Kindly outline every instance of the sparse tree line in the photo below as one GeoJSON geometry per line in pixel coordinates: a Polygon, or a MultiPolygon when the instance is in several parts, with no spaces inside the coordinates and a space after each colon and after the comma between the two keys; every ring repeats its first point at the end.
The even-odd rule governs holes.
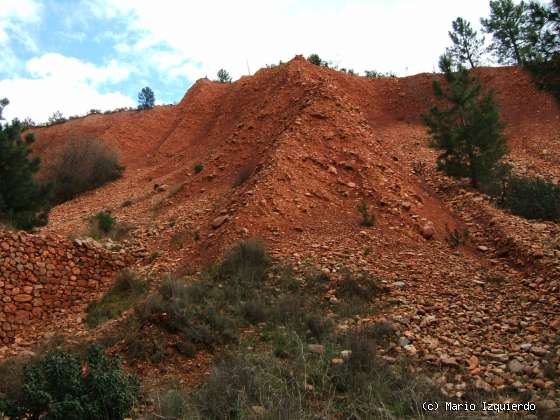
{"type": "MultiPolygon", "coordinates": [[[[548,6],[535,1],[515,3],[511,0],[491,0],[490,5],[490,16],[481,20],[483,34],[479,34],[472,26],[470,22],[460,17],[452,22],[452,30],[448,32],[452,43],[445,53],[454,63],[474,68],[484,63],[487,52],[501,65],[521,65],[535,75],[537,83],[543,87],[553,90],[556,96],[560,97],[558,74],[560,74],[560,0],[553,0],[548,6]],[[491,37],[490,45],[486,45],[485,34],[491,37]]],[[[306,59],[314,65],[331,68],[353,75],[360,75],[352,69],[340,68],[331,62],[323,59],[317,54],[312,54],[306,59]]],[[[393,72],[384,73],[367,69],[364,73],[366,77],[374,78],[381,77],[394,77],[393,72]]]]}

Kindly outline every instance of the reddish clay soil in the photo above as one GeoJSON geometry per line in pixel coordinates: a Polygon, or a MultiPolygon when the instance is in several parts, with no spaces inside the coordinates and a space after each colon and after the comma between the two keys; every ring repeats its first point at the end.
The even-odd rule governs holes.
{"type": "MultiPolygon", "coordinates": [[[[392,310],[383,316],[393,321],[410,344],[396,350],[449,370],[441,380],[449,393],[460,392],[464,382],[472,381],[480,388],[512,386],[521,390],[533,390],[546,399],[559,399],[559,381],[544,374],[546,365],[558,370],[560,314],[560,227],[552,223],[530,222],[495,208],[486,197],[433,171],[436,152],[428,147],[429,137],[419,117],[432,104],[431,84],[435,74],[422,74],[405,78],[367,79],[312,65],[301,57],[228,85],[200,79],[176,106],[89,117],[38,130],[36,151],[47,159],[71,136],[96,136],[117,150],[126,169],[122,179],[56,207],[45,230],[69,236],[85,231],[87,218],[101,209],[111,210],[118,220],[136,225],[131,242],[144,256],[159,250],[156,261],[142,260],[137,265],[151,274],[195,269],[217,257],[230,244],[243,237],[262,236],[271,253],[302,268],[309,261],[335,277],[341,266],[370,271],[382,278],[391,289],[392,310]],[[447,229],[462,231],[468,227],[470,234],[468,242],[454,250],[447,241],[447,229]],[[357,205],[365,199],[377,220],[371,228],[361,226],[357,205]],[[420,230],[430,222],[436,230],[432,239],[425,239],[420,230]],[[182,232],[187,239],[179,249],[171,243],[182,232]],[[205,168],[198,174],[193,169],[198,162],[205,168]],[[195,230],[200,232],[200,240],[193,240],[195,230]],[[523,367],[509,366],[516,359],[523,367]],[[413,171],[424,163],[424,172],[413,171]]],[[[484,68],[477,70],[485,86],[494,89],[502,114],[512,162],[518,172],[543,176],[556,182],[560,181],[560,111],[553,97],[536,89],[529,76],[518,68],[484,68]]]]}

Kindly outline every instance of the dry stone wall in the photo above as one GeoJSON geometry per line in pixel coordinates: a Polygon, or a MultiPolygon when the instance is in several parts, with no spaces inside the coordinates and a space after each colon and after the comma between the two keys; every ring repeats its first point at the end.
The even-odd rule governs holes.
{"type": "Polygon", "coordinates": [[[0,230],[0,343],[10,344],[18,333],[33,323],[46,323],[57,316],[83,310],[86,304],[97,297],[109,287],[117,272],[127,266],[130,261],[125,255],[111,252],[106,250],[95,243],[77,240],[71,241],[55,235],[33,235],[22,232],[13,232],[0,230]]]}

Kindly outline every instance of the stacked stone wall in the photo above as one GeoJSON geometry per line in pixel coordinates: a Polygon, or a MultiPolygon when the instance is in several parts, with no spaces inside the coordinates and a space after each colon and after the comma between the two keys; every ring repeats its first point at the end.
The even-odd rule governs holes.
{"type": "Polygon", "coordinates": [[[24,328],[28,328],[32,324],[40,324],[44,325],[54,318],[83,310],[86,304],[95,299],[110,286],[117,273],[125,267],[129,262],[126,256],[108,251],[94,243],[77,240],[71,241],[55,235],[38,235],[0,230],[0,343],[9,344],[24,328]]]}

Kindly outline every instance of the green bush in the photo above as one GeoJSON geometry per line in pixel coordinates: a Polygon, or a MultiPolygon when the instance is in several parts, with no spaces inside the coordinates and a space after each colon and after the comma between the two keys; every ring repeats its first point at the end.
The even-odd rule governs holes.
{"type": "Polygon", "coordinates": [[[52,351],[25,367],[21,398],[16,400],[0,400],[0,411],[12,418],[39,418],[49,420],[96,420],[100,419],[113,420],[120,420],[129,415],[139,393],[139,384],[136,378],[123,371],[118,358],[108,358],[98,346],[91,346],[88,350],[86,359],[82,360],[71,353],[59,350],[52,351]]]}
{"type": "Polygon", "coordinates": [[[560,220],[560,187],[549,182],[538,179],[534,179],[517,176],[511,176],[507,181],[503,195],[503,201],[501,205],[509,210],[514,214],[530,219],[550,220],[555,221],[560,220]]]}
{"type": "Polygon", "coordinates": [[[225,299],[215,294],[221,294],[220,290],[207,284],[189,284],[179,279],[169,279],[164,281],[157,293],[149,297],[145,304],[139,307],[137,313],[143,324],[147,322],[161,326],[170,333],[181,335],[198,350],[207,349],[211,350],[219,345],[237,341],[237,322],[229,313],[225,312],[222,306],[225,299]]]}
{"type": "Polygon", "coordinates": [[[175,410],[187,418],[224,419],[259,418],[274,419],[313,419],[320,418],[363,419],[424,418],[421,407],[423,401],[440,400],[444,397],[438,389],[414,376],[403,366],[396,366],[393,370],[376,357],[375,344],[371,339],[357,333],[339,341],[346,341],[343,348],[341,342],[335,341],[326,344],[324,354],[307,354],[301,349],[307,346],[297,336],[284,338],[285,342],[276,346],[272,351],[258,354],[248,354],[242,351],[227,355],[217,364],[206,382],[181,401],[181,407],[175,410]],[[340,349],[350,349],[352,354],[340,364],[333,364],[331,360],[340,355],[340,349]]]}
{"type": "Polygon", "coordinates": [[[118,222],[108,211],[102,211],[97,213],[89,219],[89,230],[88,235],[95,239],[99,239],[108,237],[114,240],[121,240],[125,238],[134,227],[130,224],[118,222]]]}
{"type": "Polygon", "coordinates": [[[86,318],[85,321],[88,327],[93,328],[111,319],[118,317],[126,310],[133,306],[145,293],[147,289],[147,284],[136,276],[134,273],[125,270],[119,274],[113,287],[103,296],[101,300],[93,302],[88,305],[86,318]]]}
{"type": "Polygon", "coordinates": [[[200,350],[212,350],[217,346],[238,341],[238,328],[246,322],[258,323],[267,316],[262,306],[252,304],[258,297],[258,293],[262,288],[265,274],[269,261],[261,241],[252,239],[236,245],[227,253],[219,266],[211,268],[204,273],[199,280],[189,283],[181,279],[171,278],[164,280],[160,288],[137,308],[136,314],[141,323],[156,325],[173,334],[179,334],[185,340],[184,345],[200,350]]]}
{"type": "Polygon", "coordinates": [[[263,281],[266,270],[270,262],[265,250],[263,243],[259,240],[253,238],[235,245],[230,251],[226,253],[222,262],[219,268],[219,274],[221,278],[226,278],[241,286],[259,285],[263,281]]]}
{"type": "Polygon", "coordinates": [[[354,273],[347,269],[343,269],[341,272],[341,277],[336,286],[337,296],[348,298],[357,298],[364,301],[369,301],[375,297],[379,296],[383,290],[378,281],[366,272],[360,273],[354,273]]]}
{"type": "Polygon", "coordinates": [[[554,96],[560,105],[560,53],[557,53],[550,61],[526,63],[525,67],[530,73],[539,88],[549,92],[554,96]]]}
{"type": "Polygon", "coordinates": [[[110,213],[103,211],[102,212],[98,212],[94,217],[94,218],[97,223],[97,225],[101,231],[102,232],[108,234],[114,226],[115,224],[115,220],[110,213]]]}
{"type": "Polygon", "coordinates": [[[48,171],[48,178],[54,185],[53,201],[57,204],[71,199],[82,193],[99,187],[122,176],[123,168],[119,163],[118,156],[99,140],[86,138],[68,141],[48,171]]]}
{"type": "Polygon", "coordinates": [[[203,172],[201,171],[205,168],[204,167],[201,163],[197,163],[194,167],[194,172],[198,174],[198,173],[203,172]]]}

